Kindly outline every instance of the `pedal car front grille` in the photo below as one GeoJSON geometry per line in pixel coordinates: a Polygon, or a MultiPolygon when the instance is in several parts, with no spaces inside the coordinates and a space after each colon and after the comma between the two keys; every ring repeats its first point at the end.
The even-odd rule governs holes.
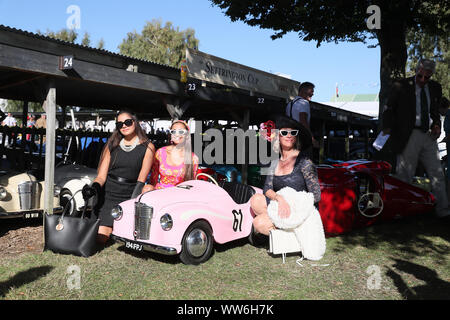
{"type": "Polygon", "coordinates": [[[153,216],[153,207],[147,206],[146,204],[139,202],[135,202],[135,223],[134,236],[135,240],[149,240],[150,232],[151,220],[153,216]]]}

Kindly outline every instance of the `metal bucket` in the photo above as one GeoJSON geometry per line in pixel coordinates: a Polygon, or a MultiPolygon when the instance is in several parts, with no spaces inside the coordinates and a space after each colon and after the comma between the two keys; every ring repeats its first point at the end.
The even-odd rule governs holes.
{"type": "Polygon", "coordinates": [[[135,227],[134,234],[135,240],[148,240],[150,236],[150,231],[151,221],[153,214],[153,207],[147,206],[146,204],[139,202],[135,202],[135,227]]]}
{"type": "Polygon", "coordinates": [[[37,205],[38,201],[37,196],[37,182],[28,181],[22,183],[18,185],[18,189],[20,205],[20,209],[23,210],[28,210],[35,209],[37,205]]]}

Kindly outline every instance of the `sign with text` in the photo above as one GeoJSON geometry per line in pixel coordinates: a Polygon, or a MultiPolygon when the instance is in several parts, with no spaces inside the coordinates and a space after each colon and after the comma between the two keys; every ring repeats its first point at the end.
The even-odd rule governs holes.
{"type": "Polygon", "coordinates": [[[238,88],[251,91],[255,93],[260,93],[289,99],[293,99],[297,94],[300,82],[252,68],[195,50],[187,48],[186,57],[188,72],[190,77],[202,80],[238,88]]]}

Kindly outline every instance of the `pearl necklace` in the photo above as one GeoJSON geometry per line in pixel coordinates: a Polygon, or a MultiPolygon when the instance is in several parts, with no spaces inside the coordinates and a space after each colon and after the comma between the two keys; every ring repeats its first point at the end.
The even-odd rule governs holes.
{"type": "Polygon", "coordinates": [[[120,143],[120,146],[122,150],[126,152],[130,152],[135,149],[138,144],[139,140],[139,139],[137,136],[134,141],[131,145],[125,145],[125,139],[123,138],[120,143]]]}

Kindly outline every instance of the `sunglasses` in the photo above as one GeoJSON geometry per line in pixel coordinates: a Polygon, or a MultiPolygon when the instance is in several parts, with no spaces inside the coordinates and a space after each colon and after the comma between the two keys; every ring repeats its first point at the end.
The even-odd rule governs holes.
{"type": "Polygon", "coordinates": [[[188,132],[187,131],[186,129],[172,129],[171,131],[170,129],[170,134],[173,135],[184,135],[188,132]]]}
{"type": "Polygon", "coordinates": [[[421,74],[417,74],[417,77],[425,80],[429,80],[431,76],[426,76],[421,74]]]}
{"type": "Polygon", "coordinates": [[[283,137],[288,135],[289,133],[292,136],[297,136],[299,131],[300,130],[280,130],[279,132],[282,137],[283,135],[283,137]]]}
{"type": "Polygon", "coordinates": [[[118,130],[122,129],[124,125],[127,127],[129,127],[133,125],[134,121],[133,119],[128,119],[124,121],[120,121],[116,122],[116,127],[118,130]]]}

